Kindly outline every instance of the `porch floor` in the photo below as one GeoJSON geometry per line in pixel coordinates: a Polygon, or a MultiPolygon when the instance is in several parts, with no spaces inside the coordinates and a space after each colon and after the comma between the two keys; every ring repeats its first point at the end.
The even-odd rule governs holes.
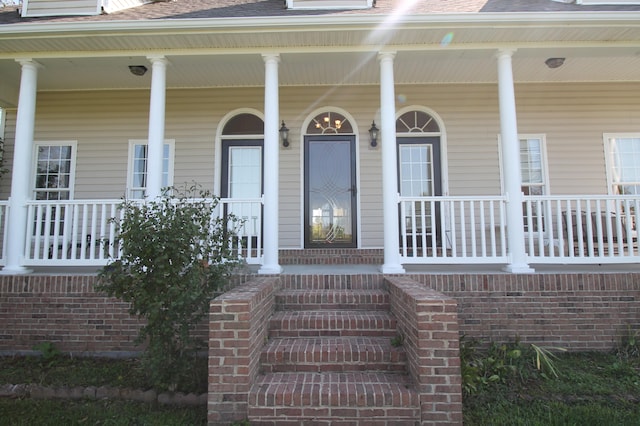
{"type": "MultiPolygon", "coordinates": [[[[345,264],[341,265],[309,264],[302,265],[282,265],[284,274],[290,275],[325,274],[356,275],[354,274],[381,274],[380,265],[368,264],[345,264]]],[[[560,273],[564,274],[581,273],[617,273],[640,272],[640,264],[604,264],[582,265],[536,264],[531,265],[537,274],[555,274],[560,273]]],[[[447,265],[404,265],[406,272],[414,274],[510,274],[502,270],[503,265],[493,264],[447,265]]],[[[97,274],[100,268],[92,267],[32,267],[33,274],[44,275],[88,275],[97,274]]],[[[259,265],[253,265],[248,268],[250,272],[258,272],[259,265]]]]}

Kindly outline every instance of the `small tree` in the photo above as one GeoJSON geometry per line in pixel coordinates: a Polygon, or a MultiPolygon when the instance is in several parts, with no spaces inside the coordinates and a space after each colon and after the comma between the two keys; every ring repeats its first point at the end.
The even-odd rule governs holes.
{"type": "Polygon", "coordinates": [[[175,196],[168,191],[156,201],[139,202],[125,201],[120,205],[123,215],[122,220],[116,219],[117,237],[122,253],[120,259],[111,262],[99,272],[98,290],[131,303],[130,313],[144,318],[146,322],[139,332],[138,343],[147,343],[142,361],[156,387],[175,388],[188,379],[198,351],[206,347],[205,342],[193,336],[193,329],[208,313],[210,299],[227,284],[229,275],[239,264],[237,252],[233,245],[237,220],[230,216],[221,220],[215,212],[219,200],[195,187],[185,189],[184,194],[175,196]],[[198,198],[192,196],[199,192],[198,198]]]}

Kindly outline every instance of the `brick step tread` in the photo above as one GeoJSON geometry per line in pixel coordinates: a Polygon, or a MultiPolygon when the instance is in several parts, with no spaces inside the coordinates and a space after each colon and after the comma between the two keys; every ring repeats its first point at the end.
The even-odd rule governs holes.
{"type": "MultiPolygon", "coordinates": [[[[335,409],[322,409],[310,408],[306,409],[284,408],[268,409],[268,411],[277,413],[275,416],[268,416],[264,415],[258,419],[254,418],[249,418],[252,426],[373,426],[415,426],[420,424],[419,415],[408,417],[403,417],[399,415],[398,409],[392,408],[384,409],[380,408],[359,410],[339,408],[335,409]],[[330,413],[329,417],[321,417],[317,414],[324,412],[330,413]],[[306,415],[302,415],[298,413],[306,413],[306,415]]],[[[402,412],[407,411],[404,408],[402,412]]]]}
{"type": "Polygon", "coordinates": [[[328,337],[345,336],[363,336],[394,337],[396,333],[396,320],[389,312],[381,311],[340,311],[319,310],[315,311],[278,311],[273,314],[269,322],[269,337],[313,337],[324,336],[328,337]]]}
{"type": "Polygon", "coordinates": [[[314,337],[310,338],[291,338],[271,339],[261,353],[262,372],[336,372],[359,371],[381,371],[402,372],[406,371],[406,355],[403,347],[392,347],[390,337],[314,337]]]}
{"type": "Polygon", "coordinates": [[[369,289],[371,290],[384,288],[384,276],[381,274],[284,274],[280,276],[282,290],[320,290],[325,289],[344,290],[369,289]]]}
{"type": "Polygon", "coordinates": [[[281,373],[271,373],[258,376],[249,393],[249,414],[251,418],[252,408],[294,407],[303,408],[321,408],[350,407],[354,408],[393,407],[400,409],[419,409],[419,395],[410,382],[408,376],[401,374],[370,372],[328,373],[298,373],[285,372],[281,373]]]}
{"type": "Polygon", "coordinates": [[[282,291],[276,295],[276,305],[278,310],[335,310],[339,309],[362,310],[390,310],[389,294],[386,290],[378,289],[355,289],[342,290],[330,289],[324,290],[288,290],[282,291]]]}

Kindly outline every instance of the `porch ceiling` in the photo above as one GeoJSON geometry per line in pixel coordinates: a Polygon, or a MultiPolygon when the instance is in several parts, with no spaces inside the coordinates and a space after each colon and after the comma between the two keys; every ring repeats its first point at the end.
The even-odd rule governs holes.
{"type": "MultiPolygon", "coordinates": [[[[513,56],[514,77],[517,82],[613,81],[640,81],[640,55],[636,47],[624,48],[554,48],[520,49],[513,56]],[[561,68],[549,69],[543,62],[550,57],[563,57],[567,60],[561,68]]],[[[151,65],[145,56],[127,56],[91,58],[41,58],[37,60],[42,66],[38,79],[39,90],[77,90],[126,88],[131,89],[145,89],[150,87],[151,71],[142,77],[131,75],[127,65],[145,65],[150,69],[151,65]]],[[[398,84],[443,83],[497,83],[496,50],[453,50],[443,49],[436,51],[399,51],[395,61],[395,79],[398,84]]],[[[279,71],[280,84],[284,86],[329,85],[366,85],[379,83],[379,67],[375,52],[308,53],[282,53],[279,71]]],[[[262,86],[264,81],[264,63],[259,53],[240,54],[186,55],[167,55],[169,62],[167,86],[173,88],[262,86]]],[[[0,60],[0,91],[4,85],[18,86],[20,77],[20,66],[13,59],[0,60]]]]}
{"type": "MultiPolygon", "coordinates": [[[[380,81],[376,52],[382,49],[396,51],[395,76],[397,84],[495,83],[497,79],[496,51],[500,48],[518,47],[513,57],[514,77],[517,82],[612,81],[640,81],[640,21],[616,18],[601,21],[588,14],[581,22],[559,16],[542,23],[539,19],[495,16],[472,20],[449,16],[406,18],[399,24],[368,18],[343,20],[333,17],[333,21],[256,19],[245,22],[195,20],[179,23],[164,21],[137,22],[135,26],[124,23],[92,23],[91,27],[79,24],[36,24],[6,25],[0,29],[0,105],[13,106],[17,100],[20,72],[16,57],[34,57],[43,67],[38,76],[38,90],[149,89],[151,73],[139,78],[129,72],[128,65],[150,65],[146,55],[162,53],[170,60],[167,78],[168,88],[263,86],[265,67],[260,53],[279,52],[281,56],[279,79],[282,86],[329,85],[375,85],[380,81]],[[565,57],[565,65],[550,70],[543,62],[550,57],[565,57]]],[[[628,13],[628,18],[640,15],[628,13]]]]}

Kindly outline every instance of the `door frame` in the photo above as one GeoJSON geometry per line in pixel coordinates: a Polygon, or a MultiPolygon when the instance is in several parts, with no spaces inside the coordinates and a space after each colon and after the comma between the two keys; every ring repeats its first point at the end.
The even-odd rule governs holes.
{"type": "Polygon", "coordinates": [[[358,208],[358,193],[359,189],[357,175],[357,141],[356,135],[350,134],[328,134],[318,135],[310,134],[304,136],[303,171],[303,183],[302,187],[303,195],[303,248],[357,248],[359,239],[358,236],[359,225],[358,220],[359,215],[358,208]],[[351,209],[352,233],[351,242],[347,243],[328,243],[320,244],[311,242],[309,228],[309,167],[310,163],[309,148],[309,143],[319,141],[343,141],[349,143],[351,157],[349,162],[351,167],[350,173],[352,186],[351,197],[351,209]]]}
{"type": "MultiPolygon", "coordinates": [[[[400,145],[420,145],[431,144],[433,147],[432,151],[433,157],[432,161],[433,165],[434,192],[433,196],[443,196],[442,167],[442,140],[441,136],[422,135],[418,136],[396,136],[396,150],[397,162],[396,166],[397,172],[397,176],[398,194],[402,195],[401,190],[401,182],[400,145]]],[[[436,201],[435,206],[434,223],[435,221],[436,234],[439,238],[437,240],[437,245],[441,247],[441,243],[440,239],[443,235],[441,227],[441,215],[443,214],[440,203],[436,201]]],[[[398,206],[398,218],[399,230],[402,229],[402,220],[404,220],[401,214],[400,206],[398,206]]],[[[426,245],[430,246],[432,244],[429,238],[426,245]]],[[[400,240],[403,238],[399,235],[400,240]]],[[[400,244],[402,247],[402,240],[400,244]]]]}

